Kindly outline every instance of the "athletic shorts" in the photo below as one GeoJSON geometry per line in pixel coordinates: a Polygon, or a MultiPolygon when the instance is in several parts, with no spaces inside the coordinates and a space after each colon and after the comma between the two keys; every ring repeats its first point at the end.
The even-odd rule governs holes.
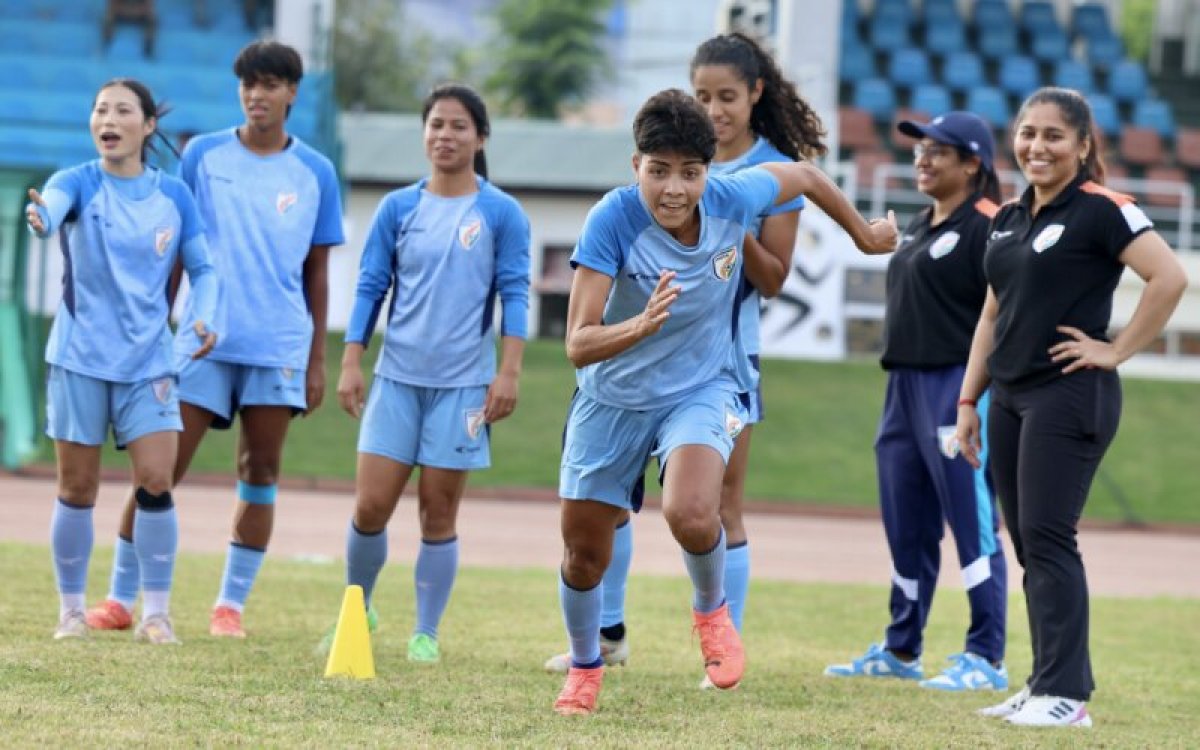
{"type": "Polygon", "coordinates": [[[765,414],[763,406],[760,356],[752,353],[749,357],[751,365],[758,376],[756,386],[753,391],[741,394],[743,402],[747,410],[748,414],[746,421],[747,425],[757,424],[763,421],[765,414]]]}
{"type": "Polygon", "coordinates": [[[110,425],[117,447],[123,447],[143,436],[157,432],[182,430],[175,377],[169,376],[132,383],[119,383],[95,378],[50,365],[47,383],[47,422],[46,433],[51,439],[95,446],[104,444],[110,425]]]}
{"type": "Polygon", "coordinates": [[[727,464],[734,442],[746,422],[747,413],[737,393],[724,386],[707,386],[694,392],[676,405],[641,411],[605,405],[580,392],[575,393],[567,418],[560,472],[559,495],[565,499],[589,499],[632,510],[640,509],[643,476],[650,456],[658,457],[660,482],[667,462],[674,449],[687,445],[701,445],[713,447],[727,464]]]}
{"type": "Polygon", "coordinates": [[[294,414],[302,413],[307,409],[306,371],[287,368],[263,367],[205,359],[189,360],[179,368],[179,400],[215,414],[211,427],[218,429],[229,429],[234,417],[241,409],[251,406],[282,406],[291,408],[294,414]]]}
{"type": "Polygon", "coordinates": [[[379,455],[407,465],[457,470],[484,469],[490,467],[490,428],[483,419],[487,387],[439,388],[410,385],[376,375],[363,414],[358,443],[358,452],[379,455]]]}

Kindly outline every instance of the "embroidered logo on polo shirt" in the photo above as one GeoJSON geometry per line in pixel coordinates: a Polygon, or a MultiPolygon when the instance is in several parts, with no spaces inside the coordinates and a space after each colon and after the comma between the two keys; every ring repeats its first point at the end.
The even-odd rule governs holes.
{"type": "Polygon", "coordinates": [[[276,209],[281,216],[285,214],[298,202],[298,195],[294,192],[281,192],[277,195],[276,202],[276,209]]]}
{"type": "Polygon", "coordinates": [[[729,281],[732,277],[737,264],[738,254],[737,246],[731,246],[725,250],[717,253],[713,259],[713,264],[714,272],[717,278],[723,281],[729,281]]]}
{"type": "Polygon", "coordinates": [[[939,237],[929,248],[929,254],[934,260],[939,259],[950,253],[956,246],[960,238],[960,234],[954,231],[949,231],[939,237]]]}
{"type": "Polygon", "coordinates": [[[170,245],[173,235],[173,229],[170,227],[163,227],[155,230],[155,251],[158,256],[162,257],[170,245]]]}
{"type": "Polygon", "coordinates": [[[458,237],[460,244],[465,250],[469,250],[476,244],[482,233],[482,223],[480,219],[474,219],[459,227],[458,233],[458,237]]]}
{"type": "Polygon", "coordinates": [[[1061,224],[1051,224],[1043,229],[1036,237],[1032,243],[1032,247],[1035,252],[1041,253],[1048,249],[1058,242],[1062,235],[1065,229],[1065,225],[1061,224]]]}
{"type": "Polygon", "coordinates": [[[484,411],[481,409],[469,409],[464,412],[465,429],[468,436],[473,440],[477,438],[481,429],[484,424],[484,411]]]}

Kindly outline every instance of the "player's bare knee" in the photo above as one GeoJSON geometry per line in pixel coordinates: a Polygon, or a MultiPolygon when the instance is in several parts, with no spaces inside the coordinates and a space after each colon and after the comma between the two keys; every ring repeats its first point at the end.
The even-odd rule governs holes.
{"type": "Polygon", "coordinates": [[[586,591],[599,583],[608,565],[611,554],[611,545],[606,549],[600,545],[570,544],[565,547],[562,568],[563,578],[570,587],[586,591]]]}

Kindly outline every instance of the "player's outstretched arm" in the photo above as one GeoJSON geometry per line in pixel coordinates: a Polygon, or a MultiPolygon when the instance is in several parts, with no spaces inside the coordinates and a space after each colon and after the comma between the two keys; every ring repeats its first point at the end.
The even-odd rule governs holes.
{"type": "Polygon", "coordinates": [[[893,212],[889,211],[887,219],[878,219],[868,222],[854,207],[833,181],[818,168],[807,162],[789,163],[774,162],[758,165],[774,175],[781,185],[776,204],[784,203],[802,195],[811,200],[837,223],[845,229],[860,250],[868,254],[880,254],[892,252],[895,248],[899,234],[893,212]]]}
{"type": "Polygon", "coordinates": [[[568,307],[566,341],[567,356],[577,369],[615,357],[643,339],[658,332],[669,317],[669,307],[678,297],[682,287],[670,285],[676,275],[674,271],[663,271],[642,313],[614,325],[604,325],[603,312],[613,281],[608,275],[580,265],[575,271],[568,307]]]}

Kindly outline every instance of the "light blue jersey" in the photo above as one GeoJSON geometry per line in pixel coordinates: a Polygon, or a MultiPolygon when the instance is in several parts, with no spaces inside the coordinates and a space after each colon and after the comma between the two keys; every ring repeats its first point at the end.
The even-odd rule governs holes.
{"type": "MultiPolygon", "coordinates": [[[[217,293],[217,277],[213,272],[202,224],[190,191],[181,181],[148,165],[138,178],[120,178],[106,173],[98,160],[52,174],[42,193],[46,208],[38,208],[46,229],[42,237],[60,229],[60,242],[64,257],[64,290],[44,354],[48,363],[68,371],[111,382],[134,383],[174,374],[167,294],[168,279],[180,253],[194,291],[196,316],[216,332],[223,330],[213,322],[217,293]]],[[[202,343],[191,328],[180,333],[181,346],[190,356],[202,343]]]]}
{"type": "MultiPolygon", "coordinates": [[[[712,162],[710,166],[710,175],[729,174],[745,168],[764,163],[779,162],[792,162],[793,160],[774,147],[766,138],[759,137],[751,148],[734,160],[723,162],[712,162]]],[[[761,306],[760,295],[747,279],[743,289],[744,298],[739,318],[741,336],[747,353],[756,356],[761,350],[760,327],[760,314],[761,306]]],[[[801,195],[791,201],[767,209],[757,216],[749,231],[757,238],[761,238],[762,221],[769,216],[801,210],[805,205],[805,198],[801,195]]]]}
{"type": "Polygon", "coordinates": [[[489,385],[495,376],[496,361],[493,313],[496,294],[501,299],[501,335],[526,338],[530,279],[530,224],[516,200],[482,178],[477,178],[479,192],[459,197],[440,197],[425,190],[426,180],[388,194],[378,208],[363,251],[355,303],[345,341],[367,345],[387,293],[392,288],[385,341],[375,370],[378,375],[409,385],[449,388],[489,385]]]}
{"type": "MultiPolygon", "coordinates": [[[[298,370],[307,368],[313,327],[305,296],[303,266],[313,245],[339,245],[344,242],[338,181],[332,165],[325,157],[293,137],[285,150],[262,157],[242,145],[234,128],[192,138],[183,152],[179,175],[191,187],[206,224],[215,268],[223,283],[217,322],[224,334],[209,358],[217,361],[298,370]]],[[[181,359],[188,353],[185,338],[177,339],[176,356],[181,359]]],[[[195,318],[190,305],[184,316],[185,325],[195,318]]]]}
{"type": "Polygon", "coordinates": [[[750,381],[749,362],[737,331],[745,233],[759,215],[772,206],[780,190],[776,178],[762,169],[745,169],[731,175],[709,178],[700,203],[700,238],[695,246],[683,246],[656,222],[644,204],[636,184],[611,191],[590,211],[571,260],[573,266],[583,266],[614,278],[603,316],[604,325],[616,324],[642,313],[663,269],[677,272],[674,283],[682,289],[663,328],[614,357],[577,370],[579,389],[603,405],[640,410],[673,405],[700,387],[724,381],[734,390],[745,390],[737,384],[750,381]]]}

